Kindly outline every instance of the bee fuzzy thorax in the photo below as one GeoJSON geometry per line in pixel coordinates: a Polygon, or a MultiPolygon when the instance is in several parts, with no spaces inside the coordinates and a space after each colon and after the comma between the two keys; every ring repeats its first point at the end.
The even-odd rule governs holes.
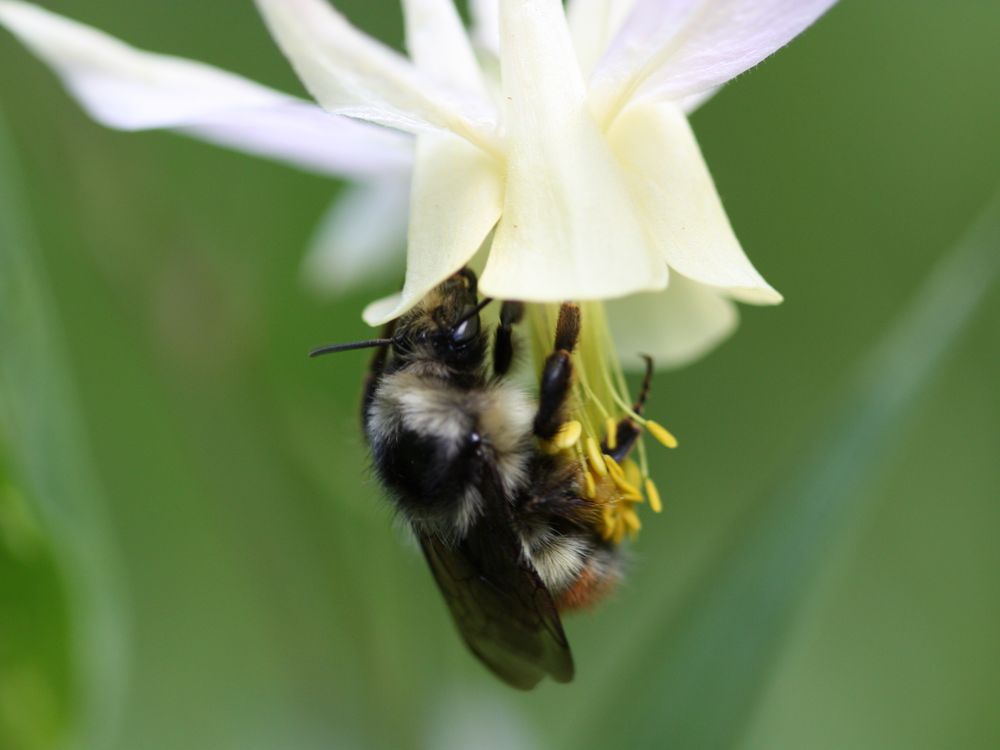
{"type": "Polygon", "coordinates": [[[493,465],[506,495],[512,496],[523,488],[528,478],[527,470],[531,451],[530,428],[533,412],[531,398],[510,384],[485,382],[474,388],[452,386],[437,375],[402,370],[386,377],[380,385],[368,414],[368,436],[380,477],[393,493],[400,509],[410,522],[444,536],[462,537],[480,514],[482,496],[480,488],[485,466],[493,465]]]}

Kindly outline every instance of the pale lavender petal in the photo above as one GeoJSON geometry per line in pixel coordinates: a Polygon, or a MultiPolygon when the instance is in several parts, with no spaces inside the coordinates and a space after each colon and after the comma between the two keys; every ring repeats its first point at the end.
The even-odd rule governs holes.
{"type": "Polygon", "coordinates": [[[329,114],[315,105],[265,87],[228,72],[190,60],[140,51],[102,32],[30,4],[5,0],[0,3],[0,25],[5,26],[57,72],[66,86],[93,118],[109,127],[126,130],[169,128],[219,144],[289,163],[325,174],[366,177],[389,172],[405,172],[412,162],[412,137],[329,114]]]}
{"type": "Polygon", "coordinates": [[[447,130],[490,152],[498,151],[495,108],[489,99],[441,85],[415,68],[409,60],[355,28],[325,0],[255,0],[272,34],[305,85],[321,105],[328,110],[414,133],[447,130]]]}
{"type": "Polygon", "coordinates": [[[317,229],[302,267],[305,284],[322,293],[329,294],[338,293],[355,285],[401,274],[405,252],[409,202],[409,185],[407,180],[387,179],[348,187],[332,204],[317,229]]]}
{"type": "Polygon", "coordinates": [[[676,101],[721,85],[750,68],[792,40],[834,4],[837,0],[636,0],[635,8],[595,70],[592,80],[594,105],[606,122],[636,98],[652,97],[676,101]]]}

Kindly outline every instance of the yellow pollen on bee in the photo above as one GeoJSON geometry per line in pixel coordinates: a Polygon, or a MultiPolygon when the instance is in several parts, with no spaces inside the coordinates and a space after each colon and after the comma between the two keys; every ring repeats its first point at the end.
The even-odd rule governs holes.
{"type": "Polygon", "coordinates": [[[672,449],[678,447],[678,442],[676,437],[660,424],[651,420],[647,420],[644,425],[646,429],[655,439],[666,447],[672,449]]]}
{"type": "Polygon", "coordinates": [[[612,456],[605,455],[604,458],[609,474],[617,487],[625,494],[627,498],[638,497],[641,501],[641,493],[639,489],[628,482],[622,468],[612,456]]]}
{"type": "Polygon", "coordinates": [[[576,420],[570,420],[563,424],[553,439],[553,442],[559,449],[564,450],[574,446],[579,440],[582,433],[582,424],[576,420]]]}
{"type": "Polygon", "coordinates": [[[612,417],[608,417],[606,421],[606,428],[607,436],[606,440],[608,448],[614,451],[617,447],[617,422],[612,417]]]}
{"type": "Polygon", "coordinates": [[[603,510],[602,514],[603,526],[601,530],[601,534],[604,539],[610,539],[614,534],[616,525],[616,520],[614,516],[613,511],[610,505],[606,505],[603,510]]]}
{"type": "Polygon", "coordinates": [[[662,502],[658,490],[650,477],[645,480],[645,487],[647,496],[648,496],[650,508],[656,513],[660,513],[662,510],[662,502]]]}
{"type": "Polygon", "coordinates": [[[588,437],[586,441],[586,451],[591,467],[596,474],[603,477],[608,475],[608,470],[603,455],[597,442],[593,437],[588,437]]]}

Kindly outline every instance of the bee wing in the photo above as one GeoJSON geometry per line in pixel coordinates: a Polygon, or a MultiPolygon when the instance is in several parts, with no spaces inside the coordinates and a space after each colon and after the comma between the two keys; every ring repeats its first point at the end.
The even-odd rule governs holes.
{"type": "Polygon", "coordinates": [[[551,595],[532,566],[524,557],[520,542],[509,521],[495,512],[479,521],[462,542],[452,547],[435,537],[423,535],[420,540],[425,556],[448,605],[455,623],[471,651],[498,677],[515,688],[530,690],[547,674],[559,682],[570,682],[574,673],[572,654],[551,595]]]}

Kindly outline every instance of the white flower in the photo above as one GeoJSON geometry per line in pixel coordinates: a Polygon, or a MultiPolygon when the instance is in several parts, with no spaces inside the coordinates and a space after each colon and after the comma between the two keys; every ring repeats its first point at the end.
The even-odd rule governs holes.
{"type": "Polygon", "coordinates": [[[196,62],[140,52],[109,36],[24,2],[0,0],[0,21],[53,67],[96,120],[121,129],[166,128],[355,181],[359,184],[327,217],[321,249],[312,251],[308,267],[343,279],[383,267],[402,227],[408,195],[407,278],[402,293],[369,307],[364,317],[375,325],[410,308],[436,283],[471,260],[485,240],[490,247],[480,284],[485,295],[535,301],[627,298],[609,305],[615,335],[626,351],[648,350],[670,365],[698,356],[726,335],[737,322],[733,300],[768,305],[782,300],[747,260],[728,222],[685,115],[716,89],[790,41],[836,0],[570,0],[565,11],[560,0],[471,0],[476,21],[472,44],[451,0],[403,0],[409,60],[356,30],[324,0],[256,0],[272,33],[322,108],[196,62]]]}

